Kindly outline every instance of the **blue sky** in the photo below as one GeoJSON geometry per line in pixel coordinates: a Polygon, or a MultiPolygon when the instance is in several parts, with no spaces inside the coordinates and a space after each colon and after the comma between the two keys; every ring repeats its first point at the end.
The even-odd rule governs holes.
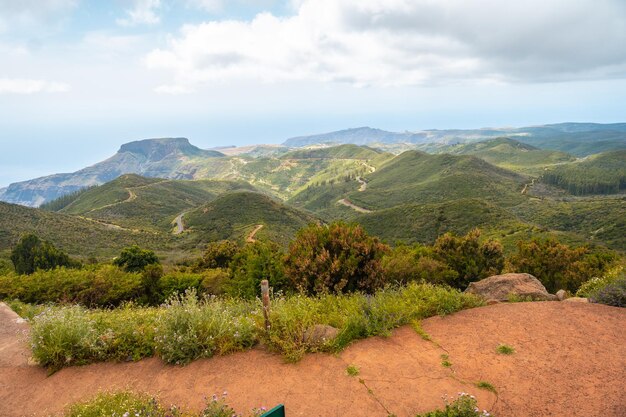
{"type": "Polygon", "coordinates": [[[626,99],[626,2],[619,0],[467,0],[123,0],[101,1],[75,0],[0,0],[0,185],[57,172],[73,171],[112,155],[123,142],[151,137],[186,136],[199,147],[280,142],[291,136],[364,126],[400,131],[433,128],[470,128],[490,126],[518,126],[566,121],[623,122],[626,99]]]}

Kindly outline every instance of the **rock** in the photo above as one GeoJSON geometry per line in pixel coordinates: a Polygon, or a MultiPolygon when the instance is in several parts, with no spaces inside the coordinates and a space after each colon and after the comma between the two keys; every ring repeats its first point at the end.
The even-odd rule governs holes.
{"type": "Polygon", "coordinates": [[[588,298],[580,297],[573,297],[562,300],[566,302],[585,303],[589,303],[589,302],[588,298]]]}
{"type": "Polygon", "coordinates": [[[486,301],[486,304],[489,305],[500,304],[501,302],[497,300],[493,299],[490,299],[486,301]]]}
{"type": "Polygon", "coordinates": [[[537,301],[555,300],[556,296],[549,294],[545,288],[537,278],[527,273],[510,273],[506,274],[492,276],[476,282],[470,283],[465,292],[476,294],[488,300],[508,301],[510,296],[522,298],[530,298],[537,301]]]}
{"type": "Polygon", "coordinates": [[[338,329],[328,325],[317,324],[306,330],[304,334],[303,341],[308,345],[312,347],[320,347],[337,337],[339,331],[338,329]]]}
{"type": "Polygon", "coordinates": [[[557,291],[556,296],[559,301],[563,301],[567,298],[567,294],[565,290],[561,289],[562,290],[557,291]]]}

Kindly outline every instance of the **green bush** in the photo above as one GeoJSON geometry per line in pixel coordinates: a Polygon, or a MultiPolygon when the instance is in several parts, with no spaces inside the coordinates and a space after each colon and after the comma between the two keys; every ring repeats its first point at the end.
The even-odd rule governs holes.
{"type": "Polygon", "coordinates": [[[176,364],[185,364],[193,360],[203,357],[207,358],[217,354],[224,354],[249,348],[256,342],[254,321],[250,316],[254,308],[254,304],[239,300],[211,298],[205,299],[203,303],[197,299],[195,291],[191,290],[184,295],[171,297],[163,314],[160,318],[155,339],[158,353],[165,362],[176,364]]]}
{"type": "Polygon", "coordinates": [[[587,247],[579,247],[573,248],[559,242],[555,239],[534,239],[530,241],[518,241],[517,252],[510,257],[508,269],[514,272],[522,272],[531,274],[538,278],[550,293],[554,293],[560,289],[564,289],[574,293],[578,290],[581,285],[592,277],[603,275],[614,263],[617,257],[612,253],[593,252],[587,247]]]}
{"type": "Polygon", "coordinates": [[[230,264],[230,279],[225,282],[224,287],[225,292],[230,295],[246,298],[254,298],[260,294],[260,284],[262,280],[268,279],[274,291],[287,291],[290,289],[289,282],[285,276],[283,260],[284,255],[277,244],[257,241],[255,242],[246,244],[235,256],[230,264]]]}
{"type": "Polygon", "coordinates": [[[357,339],[378,335],[388,335],[392,329],[411,322],[435,315],[445,315],[466,308],[478,306],[482,303],[475,297],[449,288],[427,284],[412,283],[403,288],[388,288],[377,292],[371,296],[360,294],[324,294],[314,297],[299,295],[288,297],[280,297],[272,301],[272,307],[270,315],[271,327],[268,333],[261,332],[261,336],[267,346],[284,354],[288,360],[294,361],[300,359],[306,352],[319,350],[328,351],[337,351],[357,339]],[[317,324],[329,325],[339,329],[338,337],[322,346],[310,346],[303,339],[306,330],[317,324]]]}
{"type": "Polygon", "coordinates": [[[140,272],[148,265],[159,263],[159,259],[154,252],[150,250],[142,249],[136,245],[124,248],[119,256],[114,259],[113,264],[125,269],[128,272],[140,272]]]}
{"type": "Polygon", "coordinates": [[[453,285],[456,281],[458,277],[458,272],[454,271],[446,264],[433,258],[433,251],[431,247],[418,245],[414,247],[404,246],[398,246],[382,258],[382,265],[387,282],[399,284],[403,284],[414,281],[424,281],[439,284],[453,285]]]}
{"type": "Polygon", "coordinates": [[[77,267],[81,265],[78,262],[71,260],[67,254],[57,249],[49,242],[40,240],[35,234],[27,234],[21,238],[11,253],[11,260],[14,266],[15,270],[18,274],[31,274],[38,270],[49,270],[58,267],[77,267]]]}
{"type": "MultiPolygon", "coordinates": [[[[156,398],[145,394],[139,394],[126,391],[115,393],[101,393],[91,400],[74,404],[70,406],[64,415],[66,417],[133,417],[137,416],[144,417],[227,417],[240,416],[226,402],[226,392],[220,397],[213,395],[211,399],[206,399],[206,404],[203,410],[198,413],[183,412],[179,407],[173,405],[166,409],[159,404],[156,398]]],[[[253,409],[249,416],[258,417],[266,410],[262,407],[258,409],[253,409]]]]}
{"type": "Polygon", "coordinates": [[[445,410],[438,410],[422,414],[415,415],[417,417],[489,417],[493,415],[485,410],[480,411],[480,410],[477,406],[477,401],[474,396],[464,393],[459,393],[458,397],[453,401],[449,403],[447,399],[444,399],[445,403],[445,410]]]}
{"type": "Polygon", "coordinates": [[[104,266],[82,269],[74,269],[60,268],[48,271],[39,270],[30,275],[19,275],[11,274],[0,277],[0,298],[17,299],[27,303],[36,303],[40,304],[53,302],[78,303],[90,307],[116,306],[123,302],[135,299],[143,293],[141,275],[125,272],[114,266],[104,264],[104,266]]]}
{"type": "Polygon", "coordinates": [[[70,406],[65,414],[65,417],[110,417],[114,416],[118,417],[127,416],[157,417],[175,417],[181,415],[175,407],[169,410],[163,409],[158,403],[156,399],[145,394],[138,394],[130,392],[120,392],[118,393],[101,393],[91,400],[74,404],[70,406]]]}
{"type": "Polygon", "coordinates": [[[458,237],[451,233],[447,233],[436,239],[433,249],[436,258],[447,265],[459,274],[454,281],[448,284],[460,289],[465,289],[470,282],[476,281],[501,272],[504,266],[504,256],[502,246],[498,241],[490,240],[482,243],[479,241],[481,233],[479,229],[474,229],[464,236],[458,237]]]}
{"type": "Polygon", "coordinates": [[[46,366],[54,370],[65,366],[76,365],[105,360],[136,360],[154,355],[154,346],[155,328],[162,311],[152,308],[137,308],[130,306],[114,310],[88,310],[78,306],[69,306],[65,307],[49,307],[33,318],[30,337],[33,356],[42,366],[46,366]]]}
{"type": "Polygon", "coordinates": [[[388,288],[369,295],[357,293],[347,294],[325,294],[315,297],[300,295],[274,297],[272,302],[270,331],[265,330],[260,301],[215,297],[197,298],[194,290],[171,298],[164,307],[138,307],[128,303],[114,310],[88,310],[79,306],[47,307],[32,319],[31,342],[34,357],[43,365],[55,369],[65,366],[108,360],[136,360],[157,354],[167,363],[184,364],[194,359],[248,349],[262,339],[271,350],[279,352],[293,362],[309,351],[338,351],[357,339],[375,335],[388,335],[393,328],[435,315],[443,315],[482,304],[478,298],[449,288],[427,284],[410,283],[406,288],[388,288]],[[337,337],[320,346],[314,346],[303,341],[305,332],[316,324],[330,325],[340,330],[337,337]]]}
{"type": "Polygon", "coordinates": [[[591,295],[590,300],[591,302],[603,304],[616,307],[626,307],[626,276],[622,275],[620,278],[600,288],[591,295]]]}
{"type": "Polygon", "coordinates": [[[293,287],[306,294],[335,293],[346,293],[356,291],[371,293],[384,286],[385,280],[381,260],[384,254],[389,251],[389,247],[381,242],[377,238],[368,236],[361,226],[336,222],[328,226],[312,225],[299,231],[295,239],[291,242],[285,262],[287,275],[292,282],[293,287]]]}
{"type": "Polygon", "coordinates": [[[207,268],[211,269],[218,268],[228,268],[230,263],[240,250],[239,245],[235,242],[227,240],[223,240],[218,242],[213,242],[208,244],[202,259],[198,265],[202,268],[207,268]]]}
{"type": "Polygon", "coordinates": [[[622,266],[618,266],[607,271],[600,277],[594,277],[583,283],[577,291],[576,296],[580,297],[584,297],[588,298],[594,295],[597,291],[606,286],[616,281],[621,277],[626,276],[626,272],[622,266]]]}

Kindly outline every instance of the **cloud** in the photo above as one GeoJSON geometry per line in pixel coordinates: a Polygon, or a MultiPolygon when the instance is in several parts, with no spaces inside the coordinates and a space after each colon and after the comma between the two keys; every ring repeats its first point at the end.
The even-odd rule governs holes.
{"type": "Polygon", "coordinates": [[[18,30],[27,30],[38,29],[40,32],[43,27],[55,26],[62,20],[68,12],[75,8],[78,4],[78,0],[0,0],[0,33],[18,30]]]}
{"type": "Polygon", "coordinates": [[[61,93],[69,91],[70,89],[69,85],[64,83],[43,80],[31,79],[7,78],[0,78],[0,94],[22,94],[45,93],[61,93]]]}
{"type": "Polygon", "coordinates": [[[134,0],[134,8],[126,10],[126,17],[117,19],[116,22],[118,25],[125,26],[150,25],[158,24],[160,21],[160,17],[157,11],[161,8],[161,4],[160,0],[134,0]]]}
{"type": "Polygon", "coordinates": [[[242,80],[277,82],[300,80],[371,86],[436,85],[460,83],[501,83],[563,81],[586,79],[624,78],[626,72],[626,4],[621,0],[527,0],[523,2],[495,0],[292,0],[295,10],[294,16],[281,17],[266,13],[259,14],[250,21],[237,20],[215,21],[183,26],[179,34],[170,38],[166,46],[152,51],[144,59],[148,68],[169,71],[175,84],[186,91],[205,84],[236,82],[242,80]]]}

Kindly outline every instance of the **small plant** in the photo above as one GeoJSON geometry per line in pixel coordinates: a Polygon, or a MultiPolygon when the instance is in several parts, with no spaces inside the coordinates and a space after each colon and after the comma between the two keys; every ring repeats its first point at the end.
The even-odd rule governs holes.
{"type": "Polygon", "coordinates": [[[444,367],[449,368],[453,365],[452,364],[449,360],[449,355],[445,354],[443,354],[440,356],[441,360],[441,365],[444,367]]]}
{"type": "Polygon", "coordinates": [[[421,325],[421,321],[417,320],[412,320],[411,325],[412,327],[415,331],[422,339],[426,341],[430,341],[432,340],[429,334],[424,331],[421,325]]]}
{"type": "MultiPolygon", "coordinates": [[[[144,394],[137,394],[130,392],[121,392],[117,393],[101,393],[94,398],[88,401],[75,404],[69,407],[64,417],[88,417],[133,416],[164,417],[168,416],[175,417],[181,416],[180,412],[174,406],[169,410],[162,408],[158,403],[156,399],[144,394]]],[[[227,417],[231,417],[230,413],[227,417]]]]}
{"type": "Polygon", "coordinates": [[[511,355],[511,354],[515,353],[515,349],[511,346],[504,344],[500,344],[496,349],[497,353],[504,355],[511,355]]]}
{"type": "Polygon", "coordinates": [[[346,369],[346,373],[350,376],[354,377],[359,375],[360,371],[358,367],[355,365],[348,365],[346,369]]]}
{"type": "Polygon", "coordinates": [[[490,413],[485,410],[480,410],[477,406],[477,401],[474,396],[466,393],[459,393],[457,398],[450,403],[446,395],[442,396],[445,404],[445,409],[433,411],[423,414],[416,415],[415,417],[494,417],[490,413]]]}
{"type": "Polygon", "coordinates": [[[493,384],[490,383],[486,381],[479,381],[475,383],[475,387],[489,391],[495,394],[497,394],[497,391],[493,385],[493,384]]]}

